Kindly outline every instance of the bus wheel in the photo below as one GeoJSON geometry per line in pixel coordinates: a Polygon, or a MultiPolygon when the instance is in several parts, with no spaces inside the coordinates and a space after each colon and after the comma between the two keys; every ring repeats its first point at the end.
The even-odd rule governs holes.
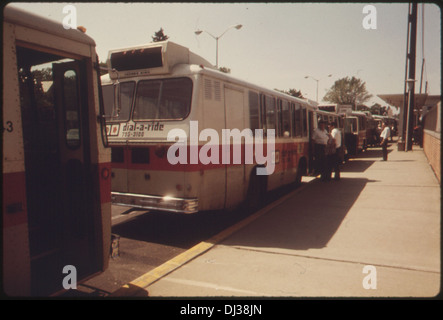
{"type": "Polygon", "coordinates": [[[256,168],[254,168],[251,173],[247,194],[245,201],[245,209],[251,212],[257,211],[259,209],[263,206],[265,202],[266,188],[266,176],[262,175],[256,175],[256,168]]]}

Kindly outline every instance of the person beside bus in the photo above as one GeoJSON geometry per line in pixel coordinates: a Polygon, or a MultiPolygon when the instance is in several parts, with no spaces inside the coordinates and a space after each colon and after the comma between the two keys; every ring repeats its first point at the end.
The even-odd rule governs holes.
{"type": "Polygon", "coordinates": [[[326,155],[326,176],[325,181],[330,181],[331,179],[332,170],[333,164],[336,154],[336,150],[335,139],[330,135],[332,134],[328,134],[329,138],[326,147],[325,151],[326,155]]]}
{"type": "Polygon", "coordinates": [[[329,134],[326,129],[326,123],[321,119],[318,123],[318,127],[314,130],[312,138],[314,142],[314,152],[316,167],[316,173],[321,173],[321,180],[326,182],[327,178],[327,167],[326,150],[326,146],[328,142],[329,138],[329,134]]]}
{"type": "Polygon", "coordinates": [[[387,148],[388,140],[390,136],[390,128],[384,121],[382,124],[382,131],[380,135],[381,141],[382,150],[383,154],[383,161],[387,161],[388,155],[387,148]]]}
{"type": "Polygon", "coordinates": [[[339,129],[337,127],[337,123],[335,122],[331,122],[330,125],[330,133],[332,137],[335,141],[335,151],[336,152],[331,155],[331,162],[330,164],[331,168],[331,172],[333,169],[334,173],[334,180],[338,181],[339,179],[340,181],[340,170],[339,166],[341,161],[340,160],[341,149],[342,141],[341,133],[339,129]]]}

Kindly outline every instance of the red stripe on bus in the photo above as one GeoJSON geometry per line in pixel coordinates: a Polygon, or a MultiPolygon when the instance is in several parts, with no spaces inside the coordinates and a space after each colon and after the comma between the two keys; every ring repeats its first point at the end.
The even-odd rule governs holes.
{"type": "Polygon", "coordinates": [[[16,172],[12,173],[3,173],[3,227],[5,228],[23,224],[27,223],[27,214],[26,191],[26,183],[25,172],[16,172]]]}
{"type": "MultiPolygon", "coordinates": [[[[159,146],[133,147],[124,147],[124,162],[112,162],[112,168],[118,169],[141,170],[176,171],[190,172],[219,169],[223,168],[227,165],[232,166],[245,165],[245,147],[243,146],[241,150],[241,157],[240,164],[233,164],[234,148],[233,144],[230,147],[230,158],[226,164],[222,163],[222,146],[219,146],[219,155],[218,159],[220,163],[210,163],[206,164],[202,163],[200,159],[197,159],[198,163],[190,163],[190,146],[187,146],[187,164],[176,163],[175,165],[170,163],[167,157],[168,145],[157,145],[159,146]],[[132,154],[132,148],[144,148],[149,149],[149,163],[133,163],[132,154]]],[[[283,171],[287,169],[296,167],[300,158],[308,156],[308,142],[280,143],[275,145],[275,172],[283,171]]],[[[269,166],[267,155],[266,144],[263,148],[266,160],[263,166],[269,166]]],[[[253,163],[256,163],[255,153],[252,156],[253,163]]],[[[198,155],[202,147],[203,146],[199,146],[198,155]]]]}

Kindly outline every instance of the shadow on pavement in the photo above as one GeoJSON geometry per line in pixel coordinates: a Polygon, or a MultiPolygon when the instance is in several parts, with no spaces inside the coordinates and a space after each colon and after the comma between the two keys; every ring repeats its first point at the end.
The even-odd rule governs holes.
{"type": "MultiPolygon", "coordinates": [[[[375,147],[373,148],[369,148],[365,150],[367,151],[361,152],[354,158],[377,158],[381,160],[383,156],[381,147],[375,147]]],[[[392,152],[391,145],[392,144],[388,144],[388,150],[387,148],[388,155],[392,152]]]]}
{"type": "MultiPolygon", "coordinates": [[[[355,156],[349,159],[345,164],[341,166],[341,172],[363,172],[367,170],[373,164],[378,161],[382,161],[383,157],[382,150],[381,148],[370,148],[363,152],[362,152],[355,156]]],[[[392,150],[388,148],[388,157],[392,150]]]]}
{"type": "Polygon", "coordinates": [[[177,214],[173,213],[152,211],[138,216],[126,222],[113,226],[112,232],[124,238],[170,246],[185,249],[187,249],[201,241],[205,240],[242,218],[238,212],[209,211],[196,213],[191,215],[177,214]]]}
{"type": "Polygon", "coordinates": [[[347,162],[345,165],[341,166],[341,172],[363,172],[367,170],[371,165],[375,163],[375,161],[370,160],[366,160],[354,159],[352,160],[347,162]]]}
{"type": "Polygon", "coordinates": [[[343,178],[339,181],[323,182],[317,180],[286,201],[273,209],[255,222],[222,243],[225,245],[290,249],[305,250],[313,248],[322,248],[326,246],[337,230],[365,186],[373,181],[363,178],[343,178]]]}

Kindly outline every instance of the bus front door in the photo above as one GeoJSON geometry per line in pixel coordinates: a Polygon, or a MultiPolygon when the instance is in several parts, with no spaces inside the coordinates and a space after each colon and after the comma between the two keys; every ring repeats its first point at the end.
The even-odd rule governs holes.
{"type": "Polygon", "coordinates": [[[89,130],[90,108],[88,108],[88,91],[85,66],[81,61],[53,64],[55,92],[55,100],[57,109],[58,137],[60,154],[61,212],[62,246],[62,260],[63,267],[68,264],[75,267],[78,279],[82,279],[95,271],[98,261],[95,252],[95,245],[94,236],[96,228],[94,227],[97,222],[94,218],[97,208],[94,204],[93,175],[91,168],[91,147],[90,136],[96,133],[89,130]]]}
{"type": "Polygon", "coordinates": [[[47,52],[43,49],[21,47],[17,46],[17,58],[23,133],[23,138],[26,178],[26,185],[30,259],[31,291],[32,296],[48,296],[64,288],[63,281],[70,273],[73,281],[79,280],[91,271],[94,261],[92,241],[94,229],[93,210],[91,184],[88,121],[88,106],[86,101],[87,91],[84,62],[78,60],[68,59],[65,56],[47,52]],[[67,275],[63,270],[66,265],[71,266],[67,275]]]}

